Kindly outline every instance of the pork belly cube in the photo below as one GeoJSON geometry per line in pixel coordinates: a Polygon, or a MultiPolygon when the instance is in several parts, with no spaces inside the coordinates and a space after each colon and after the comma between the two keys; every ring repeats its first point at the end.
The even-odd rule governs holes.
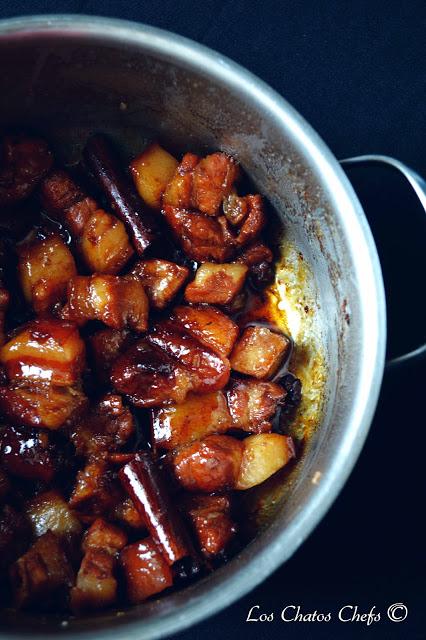
{"type": "Polygon", "coordinates": [[[280,385],[270,382],[243,379],[245,380],[234,380],[227,392],[229,410],[232,417],[232,426],[239,429],[253,433],[269,432],[272,428],[271,420],[275,414],[278,406],[286,396],[286,391],[280,385]]]}
{"type": "Polygon", "coordinates": [[[92,516],[98,516],[110,510],[120,497],[118,486],[106,461],[101,458],[90,460],[83,469],[77,473],[76,482],[69,502],[69,506],[80,514],[92,516]]]}
{"type": "Polygon", "coordinates": [[[203,303],[223,305],[229,304],[237,295],[241,290],[244,284],[248,269],[247,265],[237,264],[215,264],[206,262],[201,265],[196,272],[195,279],[186,287],[185,294],[185,299],[191,303],[203,303]]]}
{"type": "Polygon", "coordinates": [[[233,189],[230,194],[223,199],[223,212],[225,217],[231,225],[235,226],[241,224],[248,214],[248,203],[245,197],[239,197],[233,189]]]}
{"type": "Polygon", "coordinates": [[[15,606],[19,609],[31,606],[44,607],[52,603],[62,602],[66,593],[72,585],[74,580],[74,573],[60,540],[54,533],[48,531],[37,540],[24,555],[19,558],[11,567],[10,575],[15,606]]]}
{"type": "Polygon", "coordinates": [[[92,212],[98,208],[96,202],[90,198],[86,198],[85,194],[69,175],[66,171],[55,169],[42,182],[40,188],[40,193],[42,205],[47,213],[65,223],[73,237],[79,237],[92,212]]]}
{"type": "Polygon", "coordinates": [[[235,535],[237,528],[231,517],[231,505],[229,497],[226,495],[210,496],[201,494],[192,496],[187,500],[186,509],[191,521],[196,534],[201,552],[205,557],[209,559],[218,555],[224,552],[235,535]]]}
{"type": "Polygon", "coordinates": [[[176,450],[172,456],[172,464],[175,476],[182,487],[189,491],[210,493],[224,491],[233,488],[239,475],[243,452],[243,443],[235,438],[225,435],[211,435],[183,446],[176,450]]]}
{"type": "Polygon", "coordinates": [[[19,512],[11,506],[6,503],[0,511],[0,570],[4,569],[15,561],[26,549],[31,537],[31,527],[25,514],[19,512]]]}
{"type": "Polygon", "coordinates": [[[57,469],[57,456],[55,448],[50,442],[48,432],[22,427],[6,426],[0,428],[0,461],[4,469],[12,475],[37,481],[50,482],[53,478],[57,469]]]}
{"type": "Polygon", "coordinates": [[[196,212],[166,204],[162,207],[167,222],[176,240],[190,259],[202,262],[211,260],[212,261],[223,262],[231,258],[235,254],[235,249],[233,239],[228,235],[225,239],[224,227],[218,220],[196,212]]]}
{"type": "Polygon", "coordinates": [[[70,592],[70,609],[76,615],[95,610],[99,610],[113,605],[117,599],[117,580],[115,576],[116,559],[110,553],[99,548],[94,549],[89,549],[84,556],[77,574],[76,583],[72,588],[70,592]]]}
{"type": "Polygon", "coordinates": [[[99,274],[116,274],[120,272],[131,257],[134,252],[124,225],[119,219],[101,209],[99,209],[91,214],[83,229],[78,245],[81,254],[88,269],[99,274]]]}
{"type": "Polygon", "coordinates": [[[71,279],[68,286],[68,301],[65,313],[67,318],[79,324],[83,323],[89,320],[98,320],[114,329],[130,328],[138,332],[146,331],[148,324],[148,300],[142,284],[134,279],[108,275],[93,275],[91,276],[77,276],[71,279]]]}
{"type": "Polygon", "coordinates": [[[120,393],[126,394],[131,402],[138,407],[149,407],[160,406],[173,402],[182,402],[192,387],[191,374],[179,365],[169,356],[148,343],[144,340],[140,340],[117,359],[111,369],[111,381],[115,388],[120,393]]]}
{"type": "Polygon", "coordinates": [[[222,391],[199,395],[189,394],[183,403],[152,410],[152,438],[154,446],[162,449],[172,449],[214,433],[224,433],[230,428],[232,420],[227,406],[226,397],[222,391]]]}
{"type": "Polygon", "coordinates": [[[34,384],[22,386],[21,384],[0,387],[0,410],[12,423],[32,427],[39,427],[54,430],[71,423],[83,412],[87,404],[87,397],[76,387],[57,387],[46,384],[34,384]]]}
{"type": "Polygon", "coordinates": [[[239,175],[239,169],[235,160],[231,157],[221,152],[217,152],[207,156],[200,161],[195,168],[193,173],[192,196],[192,206],[200,211],[209,215],[218,215],[223,199],[227,197],[239,175]]]}
{"type": "Polygon", "coordinates": [[[200,160],[199,156],[192,153],[185,153],[176,169],[164,192],[162,201],[164,206],[169,206],[184,208],[191,208],[192,196],[193,172],[200,160]]]}
{"type": "Polygon", "coordinates": [[[239,490],[246,490],[263,482],[287,464],[291,459],[295,457],[295,450],[293,441],[291,437],[286,436],[274,433],[262,433],[250,436],[242,441],[243,449],[241,464],[236,482],[235,488],[239,490]]]}
{"type": "Polygon", "coordinates": [[[130,275],[140,280],[145,289],[151,307],[155,309],[162,310],[172,301],[187,279],[189,275],[189,270],[188,268],[166,260],[158,259],[151,259],[137,262],[133,268],[130,275]]]}
{"type": "Polygon", "coordinates": [[[144,151],[131,162],[129,167],[136,188],[140,196],[145,202],[149,206],[154,209],[161,210],[162,196],[168,184],[171,180],[179,164],[177,160],[157,143],[153,143],[147,147],[144,151]]]}
{"type": "Polygon", "coordinates": [[[93,368],[96,378],[102,385],[109,385],[111,367],[120,354],[124,352],[130,345],[132,341],[132,336],[128,330],[118,330],[107,327],[98,331],[87,339],[91,359],[93,368]]]}
{"type": "Polygon", "coordinates": [[[129,409],[123,405],[122,396],[113,394],[108,394],[92,407],[90,411],[74,424],[70,432],[70,438],[74,445],[77,454],[88,457],[106,452],[117,451],[134,435],[135,427],[133,416],[129,409]]]}
{"type": "Polygon", "coordinates": [[[21,134],[4,136],[0,144],[0,155],[1,159],[0,172],[0,206],[9,205],[20,201],[29,196],[38,183],[49,170],[53,161],[53,156],[45,141],[37,138],[31,138],[21,134]]]}
{"type": "Polygon", "coordinates": [[[137,604],[142,602],[151,596],[159,593],[173,584],[173,578],[171,569],[166,562],[155,544],[151,538],[147,538],[126,547],[121,551],[120,560],[126,584],[128,601],[133,604],[137,604]]]}
{"type": "Polygon", "coordinates": [[[291,349],[291,342],[289,338],[266,327],[258,326],[249,326],[244,330],[243,334],[235,346],[230,357],[231,367],[236,371],[260,379],[270,378],[275,374],[289,354],[291,349]]]}
{"type": "Polygon", "coordinates": [[[227,244],[233,245],[237,248],[242,248],[257,240],[260,234],[265,226],[267,221],[262,198],[259,194],[244,196],[241,200],[245,202],[246,214],[242,223],[239,227],[230,228],[226,217],[219,218],[223,231],[224,238],[227,244]]]}
{"type": "Polygon", "coordinates": [[[39,494],[26,504],[25,512],[31,524],[34,536],[39,537],[43,535],[49,530],[58,536],[71,540],[77,538],[82,532],[82,527],[79,520],[71,510],[68,504],[60,493],[55,490],[50,490],[39,494]]]}
{"type": "Polygon", "coordinates": [[[37,314],[44,314],[66,299],[67,286],[69,279],[77,274],[74,259],[70,250],[59,235],[54,234],[46,238],[33,237],[18,248],[18,255],[19,259],[18,270],[20,282],[26,301],[31,304],[37,314]]]}
{"type": "Polygon", "coordinates": [[[110,512],[110,518],[115,521],[117,521],[121,524],[132,530],[134,529],[139,530],[146,529],[145,521],[136,508],[130,497],[126,497],[119,501],[110,512]]]}
{"type": "Polygon", "coordinates": [[[31,322],[20,329],[18,333],[0,349],[0,360],[4,365],[9,379],[33,382],[49,383],[60,386],[72,386],[77,382],[84,367],[85,361],[85,347],[77,329],[73,323],[50,319],[39,319],[31,322]]]}
{"type": "Polygon", "coordinates": [[[118,527],[108,522],[102,518],[97,518],[86,532],[82,547],[86,553],[89,549],[95,548],[102,549],[113,555],[117,553],[127,545],[127,535],[118,527]]]}
{"type": "Polygon", "coordinates": [[[239,329],[237,325],[226,315],[219,310],[211,306],[205,305],[188,306],[177,306],[173,311],[172,318],[175,321],[204,345],[212,349],[218,354],[225,357],[229,355],[238,336],[239,329]]]}
{"type": "Polygon", "coordinates": [[[161,350],[170,357],[176,360],[179,365],[189,372],[192,389],[195,393],[205,393],[222,389],[228,383],[230,372],[229,361],[201,344],[200,342],[181,330],[170,320],[166,320],[157,323],[151,333],[147,335],[147,341],[161,350]]]}

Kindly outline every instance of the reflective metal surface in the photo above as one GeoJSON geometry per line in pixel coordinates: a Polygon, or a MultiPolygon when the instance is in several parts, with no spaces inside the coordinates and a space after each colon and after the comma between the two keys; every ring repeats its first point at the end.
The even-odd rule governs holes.
{"type": "Polygon", "coordinates": [[[216,53],[187,40],[162,31],[137,24],[84,16],[45,16],[0,22],[0,119],[3,124],[26,123],[51,136],[59,149],[66,147],[66,156],[79,153],[79,143],[94,129],[109,131],[125,139],[130,154],[149,135],[176,144],[176,148],[199,149],[221,148],[237,156],[261,193],[266,194],[281,217],[286,238],[298,247],[315,275],[316,294],[315,320],[327,360],[326,402],[323,416],[288,491],[279,502],[273,521],[233,560],[207,578],[185,590],[118,614],[113,612],[61,624],[61,619],[20,616],[6,619],[2,637],[20,637],[29,632],[34,639],[61,633],[80,638],[148,639],[160,637],[182,629],[222,609],[254,587],[286,560],[312,531],[337,496],[357,460],[375,409],[383,372],[386,335],[383,284],[375,247],[362,209],[341,167],[319,137],[288,103],[257,78],[216,53]]]}

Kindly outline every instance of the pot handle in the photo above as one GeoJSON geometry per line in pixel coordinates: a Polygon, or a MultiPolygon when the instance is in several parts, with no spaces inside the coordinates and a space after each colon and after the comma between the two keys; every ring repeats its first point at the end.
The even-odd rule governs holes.
{"type": "MultiPolygon", "coordinates": [[[[341,164],[349,166],[359,164],[369,165],[372,164],[379,164],[386,165],[400,172],[410,184],[417,196],[426,213],[426,181],[413,170],[398,160],[388,156],[387,155],[365,155],[342,159],[340,162],[341,164]]],[[[426,343],[417,348],[400,356],[387,361],[386,368],[389,369],[404,363],[422,358],[426,355],[426,343]]]]}

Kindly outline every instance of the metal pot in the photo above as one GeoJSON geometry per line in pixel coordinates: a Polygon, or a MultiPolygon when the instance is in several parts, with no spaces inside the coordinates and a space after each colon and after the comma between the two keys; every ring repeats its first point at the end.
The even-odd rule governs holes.
{"type": "Polygon", "coordinates": [[[287,494],[280,500],[272,521],[238,556],[207,578],[175,594],[120,612],[106,613],[64,623],[58,617],[7,617],[4,637],[16,637],[28,629],[33,638],[41,638],[47,633],[66,632],[73,637],[138,638],[152,639],[179,631],[222,609],[252,589],[291,556],[318,523],[337,496],[355,464],[367,434],[378,397],[384,366],[386,335],[385,302],[381,272],[373,239],[359,202],[341,166],[319,137],[288,103],[257,78],[222,56],[186,39],[150,27],[122,21],[80,16],[41,16],[0,22],[0,123],[25,123],[49,134],[67,154],[79,153],[79,144],[93,128],[118,133],[130,149],[146,135],[170,141],[181,149],[223,148],[237,157],[261,193],[267,196],[282,219],[286,235],[302,253],[314,274],[316,305],[314,319],[324,350],[327,372],[322,420],[311,440],[287,494]]]}

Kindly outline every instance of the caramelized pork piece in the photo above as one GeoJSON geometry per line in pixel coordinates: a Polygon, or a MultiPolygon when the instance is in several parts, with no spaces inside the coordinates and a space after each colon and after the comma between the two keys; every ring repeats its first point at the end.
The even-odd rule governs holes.
{"type": "Polygon", "coordinates": [[[69,503],[70,507],[78,512],[78,513],[93,519],[94,516],[101,515],[111,509],[120,498],[119,490],[115,482],[114,476],[109,467],[108,463],[104,459],[101,458],[97,459],[91,459],[82,470],[77,473],[76,482],[69,503]]]}
{"type": "Polygon", "coordinates": [[[152,410],[152,440],[155,447],[161,449],[173,449],[213,433],[224,433],[229,429],[232,423],[224,392],[218,391],[201,395],[189,394],[183,403],[152,410]]]}
{"type": "Polygon", "coordinates": [[[225,217],[231,225],[235,226],[241,224],[248,214],[248,200],[244,197],[239,197],[233,189],[230,194],[223,200],[223,212],[225,217]]]}
{"type": "Polygon", "coordinates": [[[150,145],[138,156],[130,163],[130,171],[132,175],[135,186],[140,196],[145,202],[149,206],[154,209],[161,210],[162,196],[168,184],[171,180],[178,166],[178,161],[157,143],[154,143],[150,145]]]}
{"type": "Polygon", "coordinates": [[[181,330],[170,320],[166,320],[156,323],[153,332],[147,335],[147,341],[154,346],[162,350],[168,356],[176,360],[179,365],[189,372],[191,381],[192,389],[196,393],[205,393],[222,389],[228,383],[230,372],[228,359],[218,355],[181,330]]]}
{"type": "Polygon", "coordinates": [[[221,152],[218,152],[207,156],[201,160],[193,154],[185,154],[164,194],[164,204],[187,208],[194,208],[206,214],[213,216],[218,215],[223,199],[228,196],[239,174],[238,165],[233,158],[221,152]]]}
{"type": "Polygon", "coordinates": [[[158,465],[153,460],[149,452],[139,452],[133,461],[126,464],[119,472],[119,477],[123,487],[142,516],[155,543],[157,545],[169,566],[186,559],[191,559],[196,561],[195,554],[192,544],[180,515],[169,495],[164,476],[158,465]]]}
{"type": "Polygon", "coordinates": [[[3,284],[1,277],[0,278],[0,346],[4,345],[5,339],[5,318],[8,307],[10,301],[10,297],[9,293],[3,284]]]}
{"type": "Polygon", "coordinates": [[[270,378],[275,374],[283,362],[289,355],[291,348],[291,342],[289,338],[283,334],[273,331],[266,327],[258,326],[249,326],[244,331],[241,337],[235,346],[230,357],[231,366],[236,371],[260,379],[270,378]]]}
{"type": "Polygon", "coordinates": [[[18,268],[20,282],[26,301],[31,304],[37,314],[44,314],[48,312],[58,304],[65,301],[68,280],[77,274],[74,259],[69,249],[58,234],[54,234],[47,237],[38,237],[34,234],[18,247],[18,255],[19,259],[18,268]]]}
{"type": "Polygon", "coordinates": [[[122,525],[132,530],[142,530],[146,529],[145,520],[138,511],[132,501],[130,497],[125,497],[116,504],[110,513],[110,519],[117,521],[122,525]]]}
{"type": "Polygon", "coordinates": [[[195,279],[186,287],[185,294],[185,299],[191,303],[206,303],[211,304],[226,305],[232,302],[244,285],[248,267],[242,264],[215,264],[206,262],[201,265],[196,272],[195,279]]]}
{"type": "Polygon", "coordinates": [[[243,451],[243,443],[235,438],[225,435],[210,435],[202,439],[192,442],[176,450],[172,456],[172,460],[175,476],[184,489],[209,493],[224,491],[234,488],[241,466],[243,451]]]}
{"type": "Polygon", "coordinates": [[[129,260],[133,253],[124,224],[116,217],[99,208],[95,200],[87,196],[65,171],[55,170],[43,182],[41,191],[43,204],[48,212],[63,222],[69,230],[76,244],[77,249],[87,268],[91,271],[106,274],[117,274],[129,260]]]}
{"type": "Polygon", "coordinates": [[[173,578],[171,569],[165,561],[157,546],[151,538],[145,539],[125,547],[120,554],[120,561],[124,575],[127,589],[127,596],[130,603],[135,604],[141,603],[149,597],[158,593],[173,585],[173,578]]]}
{"type": "Polygon", "coordinates": [[[225,238],[224,227],[217,220],[196,212],[181,208],[165,204],[163,210],[166,219],[176,240],[190,259],[202,262],[211,260],[212,261],[223,262],[232,258],[235,252],[234,242],[229,232],[225,238]]]}
{"type": "Polygon", "coordinates": [[[21,135],[9,135],[2,140],[0,146],[0,206],[13,204],[29,196],[38,183],[49,170],[52,164],[52,155],[46,143],[42,140],[21,135]]]}
{"type": "Polygon", "coordinates": [[[243,452],[241,466],[236,481],[235,488],[241,490],[248,489],[261,483],[287,464],[291,459],[295,457],[295,450],[293,441],[291,437],[286,436],[274,433],[261,433],[249,437],[243,440],[243,452]]]}
{"type": "Polygon", "coordinates": [[[18,477],[49,482],[53,479],[57,469],[57,458],[55,447],[50,443],[48,431],[6,426],[0,428],[0,461],[4,469],[10,474],[18,477]]]}
{"type": "Polygon", "coordinates": [[[273,258],[272,251],[266,245],[259,241],[257,241],[248,246],[242,252],[235,261],[239,263],[246,264],[249,268],[250,279],[255,288],[261,289],[272,283],[274,279],[273,258]]]}
{"type": "Polygon", "coordinates": [[[25,515],[17,511],[12,506],[5,504],[0,510],[0,571],[12,563],[24,552],[28,545],[31,537],[31,527],[25,515]]]}
{"type": "Polygon", "coordinates": [[[234,380],[227,392],[228,404],[232,420],[232,426],[239,429],[253,433],[270,432],[272,427],[271,420],[275,414],[278,406],[282,402],[286,395],[286,391],[280,385],[270,382],[243,379],[245,380],[234,380]]]}
{"type": "Polygon", "coordinates": [[[63,603],[66,593],[72,585],[74,580],[74,573],[60,540],[54,533],[48,531],[37,540],[24,555],[19,558],[11,567],[10,574],[14,599],[14,605],[19,609],[34,606],[45,608],[54,604],[63,603]]]}
{"type": "Polygon", "coordinates": [[[228,244],[239,248],[244,247],[256,240],[265,226],[267,221],[262,198],[259,194],[254,195],[248,195],[240,199],[245,201],[247,209],[247,213],[240,227],[231,230],[228,224],[228,220],[224,217],[218,218],[222,228],[225,241],[228,244]],[[237,233],[233,233],[236,229],[237,233]]]}
{"type": "Polygon", "coordinates": [[[178,403],[183,401],[192,387],[190,372],[180,366],[170,357],[144,340],[140,340],[116,360],[111,370],[111,381],[118,392],[126,394],[131,402],[138,407],[152,407],[174,402],[178,403]]]}
{"type": "Polygon", "coordinates": [[[72,541],[79,537],[82,532],[82,527],[77,517],[71,510],[68,504],[60,493],[56,490],[50,490],[39,494],[26,504],[25,512],[31,524],[34,537],[40,537],[50,530],[59,537],[63,538],[68,541],[72,541]]]}
{"type": "Polygon", "coordinates": [[[226,315],[214,307],[206,305],[198,305],[192,306],[184,305],[175,308],[171,317],[173,321],[179,324],[187,332],[195,338],[205,346],[212,349],[220,356],[228,357],[238,336],[238,326],[226,315]]]}
{"type": "Polygon", "coordinates": [[[100,383],[105,385],[109,384],[111,368],[116,359],[129,347],[132,342],[132,336],[128,330],[118,330],[107,327],[98,331],[89,337],[87,341],[89,346],[89,350],[96,378],[100,383]]]}
{"type": "Polygon", "coordinates": [[[87,397],[76,387],[58,387],[47,384],[23,384],[18,383],[0,387],[0,410],[12,423],[32,427],[40,427],[55,430],[74,421],[84,410],[87,404],[87,397]]]}
{"type": "Polygon", "coordinates": [[[133,268],[130,275],[140,281],[144,287],[151,307],[159,310],[164,309],[172,301],[187,279],[189,275],[189,270],[188,268],[166,260],[158,259],[151,259],[137,262],[133,268]]]}
{"type": "Polygon", "coordinates": [[[141,283],[134,279],[108,275],[94,275],[90,276],[76,276],[69,281],[68,288],[68,300],[64,314],[68,319],[80,324],[90,320],[98,320],[114,329],[130,328],[138,332],[146,331],[148,324],[148,300],[143,287],[141,283]]]}
{"type": "Polygon", "coordinates": [[[118,554],[127,542],[127,536],[117,527],[98,517],[87,532],[83,544],[84,556],[77,575],[76,584],[70,591],[70,604],[72,612],[76,614],[86,611],[102,609],[115,603],[117,599],[117,592],[118,584],[115,576],[118,554]]]}
{"type": "Polygon", "coordinates": [[[18,333],[0,349],[0,360],[5,366],[6,372],[10,380],[20,380],[28,382],[48,382],[54,385],[63,386],[73,385],[77,382],[84,367],[85,355],[84,344],[76,327],[73,323],[50,319],[41,319],[33,321],[22,327],[18,333]]]}
{"type": "Polygon", "coordinates": [[[190,496],[186,503],[185,508],[192,522],[202,554],[209,559],[219,555],[224,552],[235,535],[237,528],[231,517],[231,502],[227,495],[210,496],[209,495],[198,495],[190,496]]]}
{"type": "Polygon", "coordinates": [[[128,441],[134,433],[135,428],[133,416],[128,408],[124,406],[120,395],[108,394],[103,398],[84,416],[74,425],[70,435],[77,454],[88,457],[102,453],[116,451],[128,441]]]}
{"type": "Polygon", "coordinates": [[[141,256],[144,252],[158,237],[158,227],[155,218],[149,211],[145,210],[133,189],[131,183],[117,161],[112,147],[107,138],[100,134],[95,134],[88,142],[84,151],[84,157],[98,185],[103,191],[111,208],[117,216],[124,224],[132,240],[137,253],[141,256]]]}

